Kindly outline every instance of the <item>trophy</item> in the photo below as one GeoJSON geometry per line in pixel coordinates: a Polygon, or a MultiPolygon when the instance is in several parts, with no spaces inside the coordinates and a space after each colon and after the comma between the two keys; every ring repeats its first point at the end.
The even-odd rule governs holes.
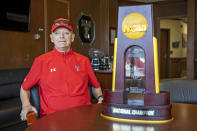
{"type": "Polygon", "coordinates": [[[137,6],[131,6],[119,7],[118,22],[118,37],[115,41],[114,50],[113,73],[112,90],[105,90],[104,93],[103,110],[101,116],[107,119],[126,122],[149,123],[164,123],[169,122],[173,120],[171,113],[171,109],[170,98],[169,92],[161,92],[159,88],[159,78],[158,63],[157,40],[153,34],[153,9],[152,5],[139,5],[137,6]]]}

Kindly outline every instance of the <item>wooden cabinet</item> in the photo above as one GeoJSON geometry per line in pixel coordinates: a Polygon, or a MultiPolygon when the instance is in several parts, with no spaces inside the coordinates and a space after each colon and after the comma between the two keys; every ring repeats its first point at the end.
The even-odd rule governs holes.
{"type": "Polygon", "coordinates": [[[111,90],[112,88],[112,71],[106,71],[98,70],[100,71],[95,71],[96,76],[101,85],[102,90],[107,89],[111,90]]]}
{"type": "Polygon", "coordinates": [[[186,58],[171,58],[170,61],[170,78],[177,78],[186,76],[186,58]]]}

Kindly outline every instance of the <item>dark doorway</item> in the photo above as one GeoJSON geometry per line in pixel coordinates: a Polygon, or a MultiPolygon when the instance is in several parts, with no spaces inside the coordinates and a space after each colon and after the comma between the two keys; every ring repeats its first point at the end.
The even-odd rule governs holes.
{"type": "Polygon", "coordinates": [[[160,57],[160,79],[169,78],[169,72],[170,74],[169,70],[170,64],[169,60],[171,59],[169,59],[170,51],[169,44],[170,46],[170,30],[168,29],[160,29],[160,55],[159,53],[160,57]]]}

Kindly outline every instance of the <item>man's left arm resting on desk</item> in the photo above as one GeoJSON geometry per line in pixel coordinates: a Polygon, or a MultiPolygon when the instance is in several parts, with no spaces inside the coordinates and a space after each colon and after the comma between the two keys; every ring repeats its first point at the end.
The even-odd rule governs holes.
{"type": "Polygon", "coordinates": [[[93,88],[92,86],[92,92],[94,96],[98,101],[98,103],[102,103],[103,99],[102,91],[100,86],[97,88],[93,88]]]}

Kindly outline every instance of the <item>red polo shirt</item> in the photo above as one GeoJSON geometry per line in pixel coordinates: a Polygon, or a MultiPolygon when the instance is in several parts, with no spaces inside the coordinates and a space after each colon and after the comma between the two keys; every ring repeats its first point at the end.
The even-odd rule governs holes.
{"type": "Polygon", "coordinates": [[[40,109],[40,113],[42,116],[48,114],[61,110],[68,108],[84,105],[90,104],[90,97],[88,87],[89,82],[94,88],[98,88],[100,85],[96,78],[91,66],[90,62],[88,58],[77,53],[71,50],[65,54],[61,52],[59,52],[54,48],[53,50],[40,56],[35,59],[30,71],[24,80],[22,86],[24,90],[28,90],[38,83],[39,86],[41,107],[40,109]]]}

